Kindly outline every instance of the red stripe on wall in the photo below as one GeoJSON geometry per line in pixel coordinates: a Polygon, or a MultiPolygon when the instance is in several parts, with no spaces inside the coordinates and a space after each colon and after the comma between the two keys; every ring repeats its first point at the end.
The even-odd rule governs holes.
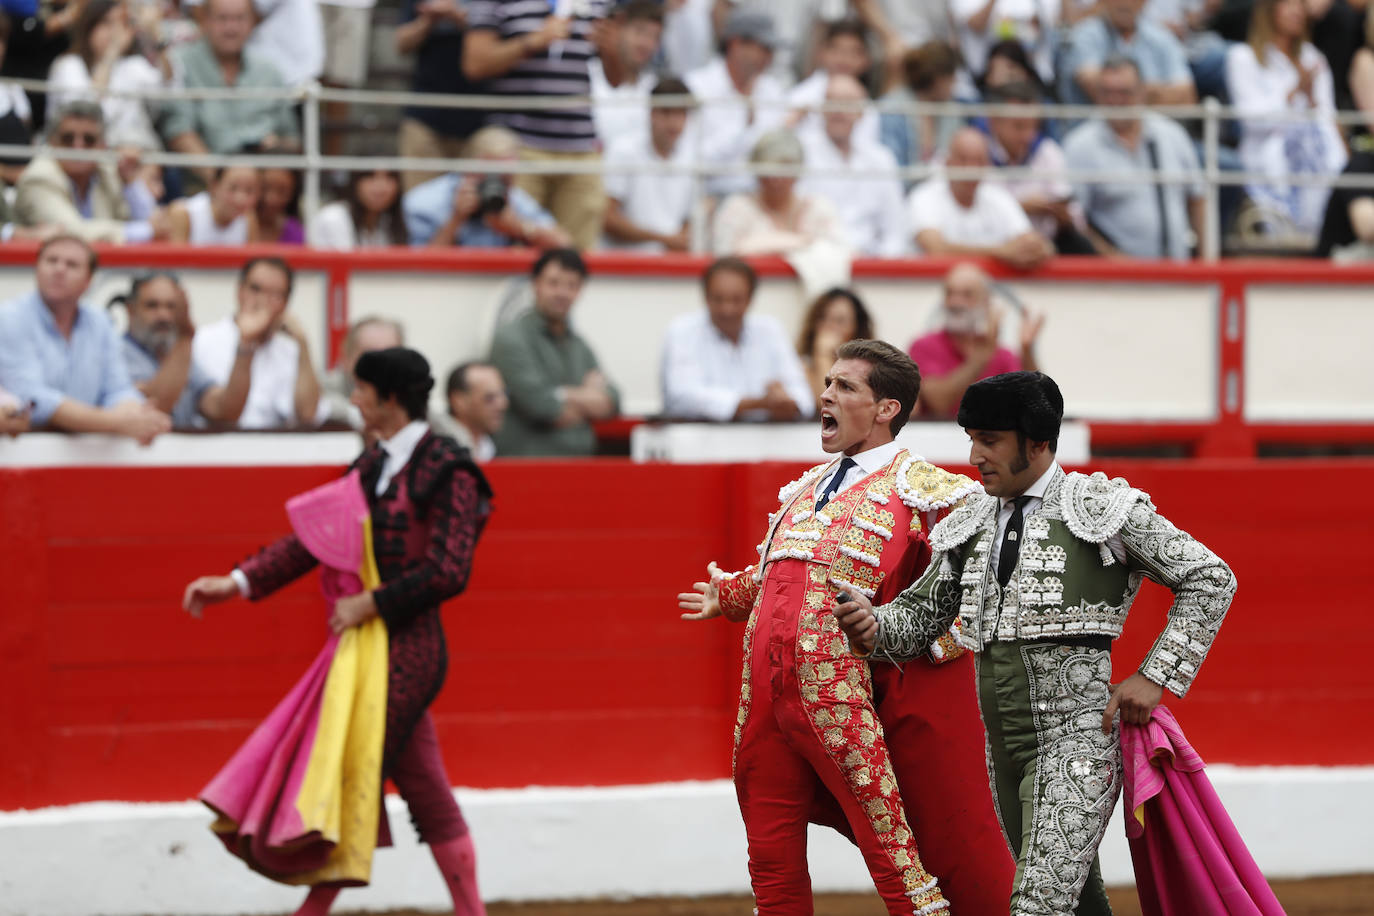
{"type": "MultiPolygon", "coordinates": [[[[284,499],[335,474],[326,468],[84,468],[0,471],[0,546],[5,582],[0,632],[0,809],[103,800],[172,800],[192,797],[302,671],[324,637],[324,615],[312,577],[261,603],[219,605],[198,622],[179,611],[180,590],[195,575],[218,573],[285,530],[284,499]]],[[[435,709],[451,777],[461,786],[610,785],[728,777],[742,628],[722,621],[681,623],[674,599],[713,559],[730,568],[749,563],[778,489],[801,469],[777,464],[690,467],[594,462],[499,462],[490,468],[498,509],[480,546],[469,592],[445,607],[452,667],[435,709]]],[[[1192,697],[1173,704],[1205,759],[1243,764],[1374,764],[1374,734],[1350,727],[1374,701],[1374,617],[1366,609],[1362,557],[1374,555],[1374,493],[1357,485],[1374,475],[1374,461],[1297,462],[1107,462],[1101,468],[1149,491],[1166,515],[1207,542],[1233,565],[1241,584],[1235,606],[1192,697]],[[1339,511],[1313,495],[1340,489],[1339,511]]],[[[1165,590],[1148,585],[1117,648],[1118,678],[1133,667],[1156,634],[1168,598],[1165,590]]]]}

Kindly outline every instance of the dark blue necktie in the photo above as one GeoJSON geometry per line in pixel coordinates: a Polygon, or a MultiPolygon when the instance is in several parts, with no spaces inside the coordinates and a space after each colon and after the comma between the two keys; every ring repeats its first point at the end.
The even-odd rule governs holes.
{"type": "Polygon", "coordinates": [[[857,466],[857,462],[849,457],[844,457],[817,502],[815,507],[819,512],[841,487],[842,482],[850,468],[857,466]]]}
{"type": "Polygon", "coordinates": [[[1020,542],[1024,524],[1023,508],[1033,497],[1022,495],[1013,500],[1013,511],[1008,521],[999,551],[997,577],[1000,586],[1006,588],[1019,557],[1020,542]]]}

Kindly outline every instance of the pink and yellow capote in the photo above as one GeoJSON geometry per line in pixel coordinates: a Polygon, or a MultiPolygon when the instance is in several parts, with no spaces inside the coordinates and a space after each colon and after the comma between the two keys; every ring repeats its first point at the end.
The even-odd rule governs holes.
{"type": "MultiPolygon", "coordinates": [[[[375,618],[329,638],[307,671],[200,794],[201,800],[219,816],[210,827],[233,853],[261,874],[285,884],[355,886],[369,883],[374,848],[391,843],[383,808],[382,754],[386,722],[388,667],[388,634],[383,620],[375,618]]],[[[287,515],[303,546],[321,563],[321,588],[330,611],[339,599],[381,585],[372,547],[371,516],[357,471],[287,501],[287,515]]]]}

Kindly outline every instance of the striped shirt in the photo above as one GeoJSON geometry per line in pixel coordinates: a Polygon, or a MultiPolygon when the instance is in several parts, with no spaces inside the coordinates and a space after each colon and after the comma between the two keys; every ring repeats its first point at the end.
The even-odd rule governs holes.
{"type": "MultiPolygon", "coordinates": [[[[557,11],[572,18],[570,38],[553,44],[547,51],[522,59],[513,69],[487,83],[493,93],[517,96],[590,96],[588,63],[597,52],[591,38],[594,22],[610,14],[612,0],[473,0],[468,7],[468,28],[494,30],[503,41],[539,31],[546,19],[557,11]]],[[[527,146],[552,152],[593,152],[599,148],[590,107],[494,112],[491,120],[515,131],[527,146]]]]}

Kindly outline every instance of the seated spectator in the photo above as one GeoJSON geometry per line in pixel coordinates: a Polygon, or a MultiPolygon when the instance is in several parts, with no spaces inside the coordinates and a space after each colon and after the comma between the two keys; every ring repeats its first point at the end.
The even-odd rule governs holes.
{"type": "Polygon", "coordinates": [[[611,81],[601,60],[594,57],[588,64],[596,132],[604,147],[630,135],[642,135],[648,132],[649,96],[658,80],[650,65],[658,52],[663,31],[663,8],[656,0],[629,0],[606,22],[612,36],[608,43],[618,61],[616,82],[611,81]]]}
{"type": "Polygon", "coordinates": [[[1142,79],[1143,103],[1151,105],[1192,104],[1197,101],[1195,87],[1184,49],[1178,39],[1165,29],[1140,16],[1146,0],[1103,0],[1101,15],[1085,19],[1072,30],[1059,77],[1059,95],[1064,102],[1084,103],[1097,97],[1097,86],[1106,60],[1115,55],[1126,57],[1135,63],[1142,79]]]}
{"type": "Polygon", "coordinates": [[[37,255],[36,289],[0,306],[0,384],[29,409],[29,420],[33,427],[128,436],[145,445],[171,428],[170,417],[146,403],[130,379],[122,357],[118,335],[104,311],[79,301],[89,288],[98,257],[83,238],[60,234],[43,243],[37,255]]]}
{"type": "Polygon", "coordinates": [[[450,374],[447,381],[448,412],[441,422],[432,423],[437,429],[450,436],[470,451],[475,461],[482,463],[489,461],[496,455],[496,447],[492,437],[501,429],[509,404],[505,383],[498,369],[489,363],[470,361],[457,366],[450,374]]]}
{"type": "MultiPolygon", "coordinates": [[[[569,235],[556,224],[554,218],[508,175],[448,173],[417,186],[404,195],[402,206],[411,246],[507,247],[522,244],[540,248],[558,247],[569,243],[569,235]]],[[[520,154],[520,138],[505,128],[490,125],[473,135],[468,154],[473,158],[497,162],[515,162],[520,154]]]]}
{"type": "MultiPolygon", "coordinates": [[[[696,178],[688,172],[653,173],[636,169],[646,165],[687,167],[693,163],[693,152],[682,138],[690,115],[688,108],[659,106],[649,110],[649,133],[633,133],[622,136],[613,141],[605,156],[607,204],[604,246],[651,253],[689,250],[691,242],[689,220],[695,199],[696,178]]],[[[689,94],[686,85],[675,77],[657,84],[650,98],[689,94]]]]}
{"type": "Polygon", "coordinates": [[[169,225],[166,213],[158,207],[153,193],[139,175],[140,165],[137,153],[129,151],[115,164],[64,158],[60,151],[72,149],[105,150],[103,115],[99,103],[75,102],[65,107],[51,126],[48,139],[52,151],[37,155],[20,176],[14,204],[15,222],[25,226],[54,225],[71,234],[92,241],[135,243],[167,238],[169,225]]]}
{"type": "Polygon", "coordinates": [[[619,393],[602,372],[590,345],[571,328],[570,315],[588,272],[580,254],[569,248],[557,248],[544,252],[532,267],[533,308],[496,330],[490,360],[507,383],[511,410],[494,436],[498,453],[509,456],[586,456],[594,453],[596,442],[592,423],[615,416],[619,410],[619,393]]]}
{"type": "Polygon", "coordinates": [[[826,291],[814,299],[804,316],[797,349],[800,355],[805,373],[817,403],[826,386],[825,378],[837,358],[836,351],[842,344],[855,339],[871,339],[875,337],[873,321],[868,310],[856,293],[849,289],[836,287],[826,291]]]}
{"type": "Polygon", "coordinates": [[[120,97],[118,93],[138,93],[164,86],[163,73],[139,52],[135,44],[136,35],[123,0],[87,0],[72,33],[72,51],[56,58],[48,75],[47,109],[49,122],[55,120],[60,110],[73,101],[97,102],[101,105],[105,119],[107,140],[113,145],[155,150],[163,148],[154,126],[148,103],[137,97],[120,97]]]}
{"type": "Polygon", "coordinates": [[[31,426],[29,409],[22,404],[19,399],[4,389],[0,387],[0,435],[4,435],[14,438],[21,434],[30,430],[31,426]]]}
{"type": "MultiPolygon", "coordinates": [[[[1138,182],[1099,182],[1078,184],[1074,196],[1085,210],[1088,237],[1101,255],[1125,254],[1133,257],[1188,259],[1190,230],[1202,237],[1204,191],[1196,149],[1181,125],[1152,111],[1081,123],[1065,138],[1064,151],[1071,172],[1110,173],[1189,173],[1198,177],[1191,185],[1138,182]]],[[[1138,67],[1131,58],[1114,55],[1105,61],[1096,78],[1096,105],[1117,107],[1145,105],[1145,92],[1138,67]]]]}
{"type": "Polygon", "coordinates": [[[941,329],[914,340],[907,352],[920,368],[922,379],[917,411],[922,417],[954,419],[966,388],[978,380],[1006,372],[1022,370],[1037,371],[1034,344],[1043,324],[1043,316],[1024,315],[1021,319],[1020,356],[999,344],[1000,312],[991,305],[988,277],[978,266],[968,263],[954,265],[945,277],[941,329]]]}
{"type": "MultiPolygon", "coordinates": [[[[1047,241],[1038,235],[1015,197],[1002,185],[979,179],[951,179],[940,177],[930,179],[916,186],[907,198],[908,218],[918,250],[926,254],[992,257],[1024,271],[1037,267],[1052,255],[1053,249],[1047,241]]],[[[990,165],[987,140],[976,128],[966,127],[958,130],[952,139],[946,164],[951,167],[986,167],[990,165]]]]}
{"type": "Polygon", "coordinates": [[[246,245],[255,234],[257,202],[261,191],[261,178],[258,170],[249,166],[221,166],[214,170],[207,189],[183,200],[175,201],[168,206],[169,237],[172,242],[199,246],[210,245],[246,245]]]}
{"type": "Polygon", "coordinates": [[[255,257],[246,262],[239,273],[236,313],[197,331],[193,345],[193,359],[198,369],[222,386],[228,385],[238,359],[251,359],[251,385],[237,426],[242,429],[257,430],[315,428],[327,421],[330,404],[323,398],[305,335],[298,321],[287,311],[295,274],[287,263],[276,257],[255,257]]]}
{"type": "MultiPolygon", "coordinates": [[[[867,116],[857,109],[848,111],[834,110],[823,113],[821,131],[801,133],[808,168],[821,173],[805,177],[799,185],[803,198],[812,195],[826,199],[839,215],[848,248],[859,254],[876,257],[898,257],[906,253],[909,244],[903,202],[903,190],[896,161],[891,152],[879,142],[862,131],[862,119],[867,116]]],[[[838,75],[831,77],[825,102],[863,104],[868,98],[861,84],[851,76],[838,75]]]]}
{"type": "Polygon", "coordinates": [[[993,44],[989,49],[985,67],[977,77],[977,88],[981,96],[1012,83],[1030,84],[1036,88],[1040,101],[1053,101],[1052,94],[1031,59],[1024,45],[1015,39],[1003,39],[993,44]]]}
{"type": "Polygon", "coordinates": [[[342,343],[337,364],[324,373],[320,383],[322,399],[328,406],[328,422],[347,426],[359,430],[363,429],[363,417],[351,400],[356,381],[354,369],[361,354],[405,346],[404,329],[400,322],[375,316],[368,316],[355,321],[349,328],[342,343]]]}
{"type": "MultiPolygon", "coordinates": [[[[824,198],[796,193],[797,177],[760,175],[757,180],[758,191],[733,194],[719,206],[713,221],[713,251],[718,255],[792,254],[819,242],[828,242],[839,248],[848,248],[843,225],[831,204],[824,198]]],[[[766,166],[801,166],[805,160],[802,145],[790,131],[779,129],[763,135],[756,143],[750,156],[750,163],[766,166]]]]}
{"type": "MultiPolygon", "coordinates": [[[[1374,187],[1359,188],[1335,188],[1328,200],[1322,228],[1316,250],[1316,256],[1367,260],[1374,259],[1374,187]]],[[[1343,174],[1374,177],[1374,152],[1356,152],[1350,159],[1343,174]]]]}
{"type": "MultiPolygon", "coordinates": [[[[467,11],[461,0],[403,0],[400,25],[395,31],[395,49],[399,55],[416,55],[410,86],[411,92],[438,94],[471,94],[479,91],[479,86],[466,77],[462,63],[467,11]]],[[[405,107],[398,133],[399,156],[419,158],[462,158],[468,138],[483,125],[486,112],[480,109],[461,107],[427,107],[418,105],[405,107]]],[[[406,191],[442,173],[407,170],[402,177],[402,190],[406,191]]]]}
{"type": "Polygon", "coordinates": [[[661,365],[664,413],[672,417],[719,421],[742,420],[795,420],[813,415],[815,401],[797,356],[779,322],[772,317],[748,313],[758,281],[753,269],[741,259],[729,257],[716,260],[704,271],[702,279],[706,309],[674,318],[665,337],[661,365]]]}
{"type": "MultiPolygon", "coordinates": [[[[300,131],[290,100],[248,97],[170,101],[162,128],[170,149],[185,153],[237,153],[245,148],[293,151],[300,150],[300,131]]],[[[205,0],[202,23],[205,39],[178,49],[176,65],[183,87],[194,88],[281,89],[288,85],[273,61],[245,48],[253,29],[255,15],[251,0],[205,0]]],[[[207,183],[212,169],[200,168],[196,170],[207,183]]]]}
{"type": "MultiPolygon", "coordinates": [[[[253,0],[254,24],[245,49],[250,53],[273,63],[287,87],[299,88],[318,80],[323,73],[325,58],[324,28],[318,0],[253,0]]],[[[209,5],[210,0],[179,0],[185,6],[209,5]]],[[[209,13],[208,7],[202,16],[202,26],[209,13]]]]}
{"type": "Polygon", "coordinates": [[[322,207],[314,219],[312,244],[319,249],[348,250],[359,247],[408,246],[409,238],[401,202],[401,174],[397,171],[379,170],[369,172],[359,171],[351,174],[346,197],[322,207]]]}
{"type": "MultiPolygon", "coordinates": [[[[684,82],[702,105],[697,126],[702,134],[699,144],[703,164],[717,167],[742,166],[761,135],[783,124],[786,116],[784,86],[768,72],[778,40],[772,20],[767,14],[736,12],[730,16],[721,35],[722,53],[706,65],[685,75],[684,82]]],[[[708,193],[721,196],[748,190],[755,185],[751,175],[740,173],[709,176],[706,183],[708,193]]]]}
{"type": "MultiPolygon", "coordinates": [[[[612,50],[598,48],[596,24],[611,14],[612,0],[579,0],[575,3],[553,4],[542,10],[516,2],[470,3],[461,65],[469,80],[489,80],[488,92],[515,96],[590,96],[589,62],[599,52],[609,82],[619,84],[618,60],[612,50]]],[[[553,166],[561,162],[582,165],[599,163],[599,145],[590,107],[492,111],[490,119],[515,131],[521,143],[521,159],[553,166]]],[[[551,212],[579,249],[593,248],[603,228],[605,200],[600,171],[582,174],[525,173],[516,182],[540,206],[551,212]]]]}
{"type": "Polygon", "coordinates": [[[299,218],[300,176],[295,170],[282,168],[265,168],[260,170],[261,188],[257,201],[254,231],[250,231],[250,241],[266,243],[300,245],[305,243],[304,228],[299,218]]]}
{"type": "MultiPolygon", "coordinates": [[[[0,83],[0,144],[27,146],[31,140],[32,116],[28,94],[16,84],[5,81],[0,83]]],[[[0,157],[0,182],[11,185],[17,182],[19,175],[27,164],[27,158],[0,157]]],[[[11,19],[0,10],[0,73],[13,76],[4,65],[12,28],[11,19]]]]}
{"type": "MultiPolygon", "coordinates": [[[[810,76],[795,85],[788,93],[788,100],[792,113],[789,117],[800,137],[807,141],[809,133],[820,134],[824,132],[822,112],[816,111],[827,99],[833,77],[850,77],[858,83],[863,93],[862,101],[871,99],[865,83],[873,67],[868,48],[868,32],[862,23],[855,19],[845,19],[826,24],[817,55],[817,66],[810,76]]],[[[880,115],[872,105],[865,107],[855,129],[866,143],[880,140],[880,115]]]]}
{"type": "MultiPolygon", "coordinates": [[[[233,426],[242,412],[251,385],[251,355],[241,349],[236,356],[226,385],[218,385],[192,362],[195,328],[191,321],[187,296],[179,281],[170,273],[155,273],[135,279],[127,296],[116,297],[125,305],[129,325],[123,341],[123,357],[131,379],[150,404],[170,416],[174,428],[185,429],[204,424],[208,420],[211,424],[233,426]]],[[[240,333],[246,340],[261,333],[250,322],[265,322],[267,313],[237,315],[240,333]]]]}
{"type": "Polygon", "coordinates": [[[1245,171],[1269,176],[1277,181],[1246,185],[1247,195],[1272,220],[1300,234],[1316,237],[1331,189],[1323,185],[1295,186],[1282,181],[1287,175],[1329,175],[1339,172],[1346,163],[1346,148],[1334,120],[1336,110],[1331,69],[1322,53],[1304,39],[1310,26],[1303,0],[1259,0],[1252,13],[1247,43],[1233,45],[1226,54],[1227,83],[1233,105],[1242,113],[1239,152],[1245,171]],[[1312,112],[1321,115],[1316,121],[1275,121],[1265,116],[1294,111],[1312,112]]]}
{"type": "MultiPolygon", "coordinates": [[[[1091,242],[1082,234],[1085,224],[1082,209],[1073,199],[1073,187],[1067,176],[1067,166],[1063,150],[1056,141],[1042,132],[1040,117],[1028,113],[1023,116],[990,116],[986,120],[990,161],[997,166],[1032,170],[1031,177],[1009,180],[1005,186],[1021,205],[1038,233],[1063,254],[1095,254],[1091,242]]],[[[999,104],[1034,105],[1040,101],[1036,88],[1029,83],[1011,83],[988,92],[987,101],[999,104]]]]}
{"type": "MultiPolygon", "coordinates": [[[[929,163],[944,157],[949,141],[960,122],[956,116],[912,112],[884,111],[880,118],[881,139],[902,167],[929,163]]],[[[955,83],[959,65],[958,55],[952,46],[940,41],[932,41],[906,51],[902,59],[903,85],[893,88],[882,97],[884,101],[947,103],[953,100],[955,83]]]]}
{"type": "Polygon", "coordinates": [[[972,78],[985,72],[990,48],[1000,40],[1014,39],[1024,46],[1037,73],[1044,80],[1052,79],[1053,41],[1059,4],[1031,2],[1024,0],[951,0],[949,7],[956,42],[965,68],[964,89],[973,90],[972,78]]]}

